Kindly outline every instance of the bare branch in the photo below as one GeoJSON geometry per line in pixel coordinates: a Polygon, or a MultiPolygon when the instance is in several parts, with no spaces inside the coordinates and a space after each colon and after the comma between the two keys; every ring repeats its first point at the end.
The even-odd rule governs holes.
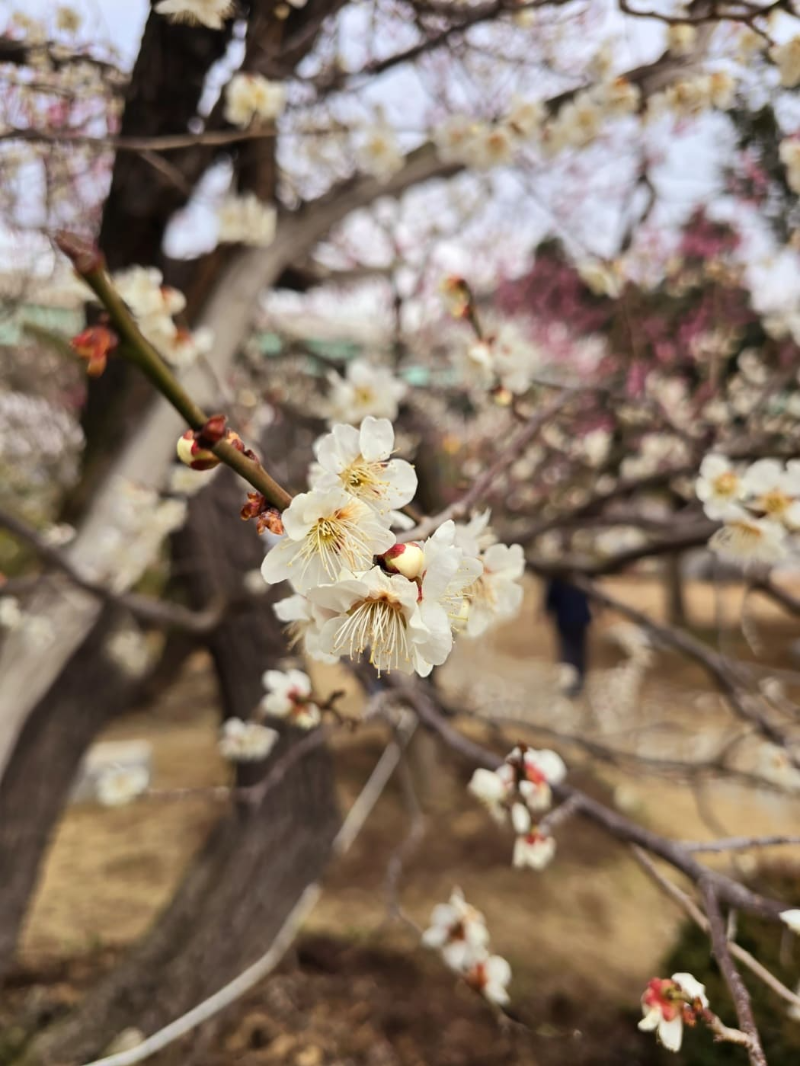
{"type": "Polygon", "coordinates": [[[750,995],[733,960],[722,914],[720,910],[716,887],[709,879],[702,879],[699,885],[708,919],[710,935],[715,956],[733,998],[738,1020],[741,1028],[748,1038],[747,1048],[752,1066],[767,1066],[767,1062],[753,1014],[750,995]]]}

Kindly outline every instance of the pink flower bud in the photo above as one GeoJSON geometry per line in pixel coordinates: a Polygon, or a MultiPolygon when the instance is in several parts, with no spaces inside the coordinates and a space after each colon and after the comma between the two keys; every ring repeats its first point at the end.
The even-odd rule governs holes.
{"type": "Polygon", "coordinates": [[[398,573],[412,581],[422,577],[425,566],[425,556],[421,548],[414,543],[397,544],[392,547],[382,556],[386,570],[393,573],[398,573]]]}

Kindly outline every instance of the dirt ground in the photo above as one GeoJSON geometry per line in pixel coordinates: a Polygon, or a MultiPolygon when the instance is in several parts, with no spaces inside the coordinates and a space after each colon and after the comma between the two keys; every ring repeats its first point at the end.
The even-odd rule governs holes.
{"type": "MultiPolygon", "coordinates": [[[[423,926],[432,907],[459,885],[486,916],[494,949],[511,962],[514,1023],[500,1025],[490,1009],[422,949],[410,924],[390,918],[386,867],[411,824],[402,788],[392,782],[350,853],[330,870],[323,898],[282,970],[208,1031],[202,1046],[202,1063],[285,1063],[297,1066],[459,1066],[645,1063],[661,1061],[651,1039],[639,1038],[633,1025],[642,988],[673,944],[681,920],[622,847],[578,820],[559,831],[557,860],[542,874],[510,868],[511,836],[498,829],[464,791],[470,772],[425,736],[416,738],[409,763],[425,813],[425,834],[404,865],[397,897],[408,919],[423,926]]],[[[14,1005],[42,995],[69,1003],[139,934],[168,899],[217,815],[220,801],[200,795],[177,800],[151,799],[116,810],[89,804],[71,806],[58,827],[27,924],[12,992],[14,1005]]],[[[535,610],[539,591],[531,585],[520,620],[454,653],[442,676],[452,699],[482,698],[492,714],[516,719],[505,735],[537,742],[537,725],[584,737],[618,737],[631,749],[649,753],[700,752],[725,736],[731,724],[698,668],[661,653],[625,706],[619,676],[625,657],[609,637],[612,615],[596,619],[588,697],[573,704],[560,697],[549,632],[535,610]]],[[[591,761],[568,745],[562,746],[572,781],[659,829],[682,838],[799,830],[800,799],[713,781],[695,791],[664,778],[646,780],[591,761]]],[[[192,660],[184,678],[157,706],[117,722],[102,739],[148,739],[153,747],[156,790],[225,783],[228,771],[216,751],[217,720],[208,665],[202,656],[192,660]]],[[[381,733],[372,728],[342,734],[335,747],[344,805],[355,795],[381,750],[381,733]]],[[[688,596],[693,626],[712,633],[721,619],[734,624],[741,612],[741,593],[734,589],[719,596],[697,583],[688,596]]],[[[791,668],[798,625],[761,603],[749,613],[773,660],[791,668]]],[[[662,592],[658,583],[641,579],[609,583],[609,587],[641,609],[659,612],[662,592]]],[[[733,630],[725,646],[747,648],[733,630]]],[[[737,859],[746,872],[753,858],[737,859]]],[[[335,680],[323,671],[319,685],[335,680]]]]}

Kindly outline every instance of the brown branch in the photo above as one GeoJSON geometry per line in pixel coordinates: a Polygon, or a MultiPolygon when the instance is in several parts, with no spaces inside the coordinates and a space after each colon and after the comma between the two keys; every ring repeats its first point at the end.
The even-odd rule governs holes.
{"type": "Polygon", "coordinates": [[[398,540],[403,541],[421,539],[431,534],[445,521],[465,517],[474,506],[493,488],[500,477],[511,464],[534,439],[542,427],[574,397],[574,391],[570,389],[562,392],[551,402],[535,412],[519,430],[494,461],[461,497],[436,515],[425,518],[413,529],[402,535],[398,540]]]}
{"type": "MultiPolygon", "coordinates": [[[[611,835],[623,842],[636,845],[668,862],[695,883],[710,881],[719,897],[732,907],[777,920],[787,904],[757,894],[726,875],[708,868],[701,863],[677,841],[671,840],[628,819],[569,785],[553,785],[553,793],[561,800],[573,800],[579,814],[603,828],[611,835]]],[[[396,689],[413,708],[422,722],[437,733],[447,745],[473,763],[494,770],[504,762],[499,756],[459,733],[443,716],[436,696],[430,685],[415,683],[403,678],[387,678],[387,686],[396,689]]]]}
{"type": "MultiPolygon", "coordinates": [[[[87,579],[65,554],[48,544],[38,532],[22,520],[4,510],[0,510],[0,526],[30,546],[43,561],[66,576],[73,585],[107,603],[113,604],[126,609],[142,621],[161,627],[173,628],[200,635],[209,633],[220,625],[229,603],[218,603],[199,612],[192,611],[177,604],[159,601],[137,594],[117,594],[103,584],[87,579]]],[[[0,596],[6,589],[0,586],[0,596]]]]}
{"type": "MultiPolygon", "coordinates": [[[[664,893],[686,912],[689,916],[704,932],[709,933],[709,924],[706,917],[692,899],[675,884],[664,876],[644,851],[636,846],[631,849],[635,858],[644,871],[664,893]]],[[[729,946],[732,954],[756,976],[782,999],[796,1007],[800,1007],[800,996],[786,986],[746,950],[734,942],[730,942],[729,946]]]]}
{"type": "Polygon", "coordinates": [[[759,708],[755,699],[742,691],[741,681],[728,659],[685,631],[657,623],[641,612],[610,595],[585,577],[573,574],[571,578],[572,583],[591,597],[625,616],[658,638],[663,645],[678,650],[697,663],[713,678],[736,714],[741,718],[753,724],[758,732],[771,742],[784,748],[793,764],[799,764],[789,749],[789,739],[783,730],[772,722],[759,708]]]}
{"type": "Polygon", "coordinates": [[[531,564],[537,573],[550,576],[559,574],[580,573],[588,576],[597,577],[616,573],[639,561],[687,550],[707,544],[710,537],[719,527],[719,523],[695,521],[685,529],[677,531],[659,540],[651,541],[593,563],[584,564],[577,560],[562,559],[557,562],[537,561],[531,564]]]}
{"type": "Polygon", "coordinates": [[[765,836],[725,838],[709,842],[702,842],[682,841],[683,846],[689,851],[694,853],[705,852],[721,852],[773,846],[800,845],[800,836],[784,835],[777,834],[765,836]]]}
{"type": "Polygon", "coordinates": [[[707,877],[698,882],[709,924],[709,931],[715,957],[733,998],[739,1025],[748,1038],[747,1050],[752,1066],[768,1066],[753,1013],[750,995],[733,960],[727,935],[725,923],[720,909],[717,888],[707,877]]]}

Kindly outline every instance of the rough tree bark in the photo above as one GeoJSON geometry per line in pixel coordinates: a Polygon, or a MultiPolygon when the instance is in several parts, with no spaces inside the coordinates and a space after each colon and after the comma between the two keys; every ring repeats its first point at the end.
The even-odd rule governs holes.
{"type": "MultiPolygon", "coordinates": [[[[34,888],[43,852],[65,801],[80,759],[91,741],[117,711],[130,706],[138,688],[102,655],[103,642],[113,620],[106,610],[68,660],[61,675],[38,700],[22,729],[0,783],[0,916],[0,978],[12,961],[22,919],[34,888]]],[[[154,15],[148,20],[128,90],[121,134],[154,135],[183,129],[196,112],[208,67],[224,53],[228,35],[174,24],[154,15]]],[[[175,186],[166,189],[164,175],[139,155],[120,153],[115,162],[110,193],[105,205],[100,241],[112,270],[130,263],[152,264],[158,261],[164,230],[177,205],[175,186]]],[[[152,390],[140,375],[125,374],[127,363],[112,359],[106,373],[90,385],[83,421],[87,444],[82,483],[70,501],[67,518],[79,515],[119,446],[131,432],[130,416],[152,400],[152,390]]]]}
{"type": "MultiPolygon", "coordinates": [[[[80,1062],[99,1054],[114,1035],[130,1025],[150,1033],[206,997],[263,953],[302,889],[322,871],[338,823],[330,755],[322,746],[297,762],[257,808],[242,802],[221,818],[167,910],[119,968],[103,981],[72,1016],[35,1041],[25,1058],[32,1062],[80,1062]]],[[[179,535],[181,560],[191,564],[191,598],[197,603],[240,588],[242,574],[260,564],[264,552],[251,526],[241,536],[238,512],[242,496],[241,484],[226,470],[193,502],[190,525],[179,535]]],[[[248,718],[262,696],[261,673],[285,654],[285,644],[267,596],[256,598],[222,625],[208,643],[217,668],[225,714],[248,718]]],[[[249,784],[263,776],[298,738],[297,731],[289,729],[267,763],[251,769],[240,783],[249,784]]]]}
{"type": "Polygon", "coordinates": [[[98,731],[109,721],[111,704],[104,697],[112,681],[115,699],[126,706],[132,702],[138,686],[115,669],[102,651],[104,635],[115,623],[118,612],[107,609],[86,644],[82,655],[73,659],[61,675],[58,691],[41,700],[25,725],[7,772],[0,784],[0,975],[12,959],[20,926],[30,900],[40,860],[65,801],[84,751],[98,731]]]}
{"type": "MultiPolygon", "coordinates": [[[[283,222],[270,248],[241,251],[224,268],[200,320],[215,331],[216,341],[212,359],[216,373],[225,377],[248,327],[261,290],[276,282],[286,268],[304,260],[317,242],[338,222],[381,195],[398,195],[412,185],[454,172],[454,165],[442,165],[430,147],[412,153],[402,170],[386,183],[370,177],[358,177],[345,181],[283,222]]],[[[57,730],[66,711],[61,704],[61,681],[64,670],[84,670],[100,613],[94,598],[53,580],[32,598],[31,610],[48,614],[56,635],[46,657],[32,655],[12,632],[0,650],[0,770],[11,773],[30,719],[57,730]]],[[[107,477],[92,498],[74,544],[68,550],[77,566],[91,562],[97,541],[116,511],[115,477],[124,477],[159,489],[174,454],[174,442],[182,431],[181,419],[160,399],[139,420],[134,438],[124,444],[107,477]]],[[[293,63],[311,46],[324,17],[338,6],[338,0],[293,11],[284,27],[282,42],[293,63]]],[[[114,671],[109,670],[91,696],[110,713],[124,706],[114,671]]],[[[15,942],[20,916],[19,908],[5,908],[0,882],[0,923],[5,925],[2,943],[6,945],[6,957],[0,956],[0,972],[8,965],[10,946],[15,942]]],[[[187,386],[201,404],[215,403],[213,382],[203,370],[188,374],[187,386]]],[[[31,892],[42,851],[34,848],[22,863],[31,892]]],[[[28,818],[23,793],[8,802],[18,820],[28,818]]],[[[15,829],[31,842],[47,840],[51,824],[34,832],[15,829]]],[[[21,873],[14,892],[24,895],[21,873]]],[[[92,738],[87,731],[80,743],[84,746],[92,738]]],[[[54,798],[47,811],[55,810],[59,805],[54,798]]]]}

